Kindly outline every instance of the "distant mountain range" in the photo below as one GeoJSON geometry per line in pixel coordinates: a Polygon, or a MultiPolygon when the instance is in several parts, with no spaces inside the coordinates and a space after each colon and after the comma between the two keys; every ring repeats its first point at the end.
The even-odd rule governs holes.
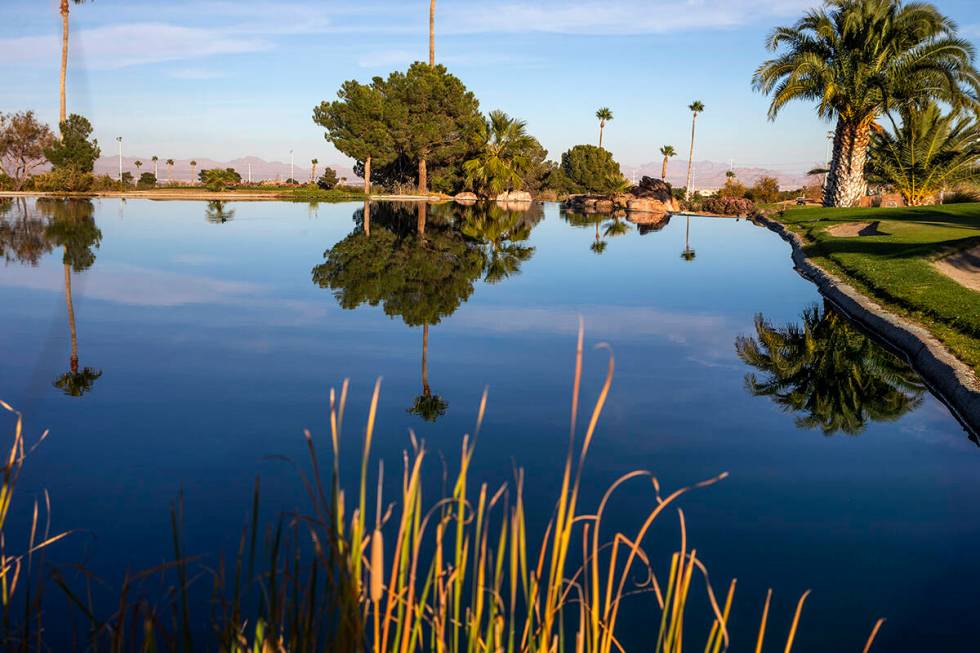
{"type": "MultiPolygon", "coordinates": [[[[233,168],[247,181],[251,165],[251,181],[277,180],[284,181],[290,177],[290,162],[268,161],[252,155],[224,162],[203,158],[197,158],[197,171],[208,168],[233,168]]],[[[778,179],[782,188],[791,189],[802,187],[810,181],[803,170],[797,173],[754,167],[736,167],[735,171],[739,181],[750,186],[761,176],[772,176],[778,179]]],[[[716,189],[724,185],[729,164],[710,161],[696,161],[694,166],[695,174],[695,187],[699,189],[716,189]]],[[[190,159],[176,159],[172,171],[168,171],[163,159],[158,162],[160,182],[165,182],[169,179],[184,182],[190,181],[192,177],[190,159]]],[[[637,179],[644,175],[659,178],[661,173],[661,162],[657,161],[635,166],[621,166],[624,173],[629,179],[635,175],[637,179]]],[[[682,186],[686,183],[687,160],[672,159],[669,163],[667,180],[674,186],[682,186]]],[[[134,161],[139,160],[144,163],[139,172],[153,172],[155,166],[149,157],[124,156],[122,160],[123,170],[138,176],[134,161]]],[[[117,156],[103,156],[95,163],[95,173],[118,176],[119,161],[117,156]]],[[[341,178],[345,177],[352,183],[359,178],[355,176],[351,165],[347,163],[327,163],[341,178]]],[[[299,182],[309,181],[311,171],[308,161],[301,164],[297,161],[293,173],[299,182]]],[[[318,167],[318,175],[325,165],[321,163],[318,167]]]]}
{"type": "MultiPolygon", "coordinates": [[[[252,155],[225,162],[204,158],[197,158],[196,172],[211,168],[234,168],[246,181],[249,177],[249,167],[252,181],[277,180],[284,181],[291,176],[290,162],[268,161],[252,155]]],[[[168,171],[164,158],[157,162],[159,170],[158,180],[162,182],[170,180],[185,182],[191,181],[192,177],[191,159],[175,159],[173,169],[168,171]]],[[[150,157],[124,156],[122,160],[122,170],[132,172],[134,177],[138,177],[135,161],[140,160],[143,164],[139,172],[154,172],[154,164],[150,157]]],[[[119,158],[115,156],[103,156],[95,162],[95,173],[116,177],[119,172],[119,158]]],[[[334,169],[340,177],[345,177],[352,182],[356,179],[351,166],[347,164],[320,163],[318,167],[317,176],[321,173],[325,165],[334,169]]],[[[310,162],[296,162],[293,172],[297,180],[301,182],[309,181],[311,173],[310,162]]]]}
{"type": "MultiPolygon", "coordinates": [[[[758,167],[741,167],[737,166],[733,169],[739,181],[749,187],[759,178],[765,176],[775,177],[779,182],[781,188],[789,190],[799,188],[814,181],[806,175],[807,169],[802,169],[796,173],[758,167]]],[[[694,161],[694,189],[717,189],[724,185],[726,180],[726,173],[730,168],[730,164],[710,161],[694,161]]],[[[686,185],[688,161],[673,159],[668,162],[667,181],[674,186],[682,186],[686,185]]],[[[637,179],[644,175],[659,178],[662,171],[662,161],[658,161],[635,166],[621,166],[626,177],[632,178],[635,173],[637,179]]],[[[814,163],[812,168],[821,164],[814,163]]]]}

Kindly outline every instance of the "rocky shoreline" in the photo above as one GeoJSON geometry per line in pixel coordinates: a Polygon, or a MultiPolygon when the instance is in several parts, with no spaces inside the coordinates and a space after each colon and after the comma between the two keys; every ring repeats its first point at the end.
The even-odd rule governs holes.
{"type": "Polygon", "coordinates": [[[927,329],[890,312],[879,304],[809,260],[804,251],[802,238],[781,223],[765,216],[756,216],[756,222],[779,235],[792,246],[792,259],[798,272],[816,285],[821,294],[852,320],[866,329],[904,356],[929,387],[950,409],[976,443],[980,444],[980,383],[971,368],[957,358],[933,335],[927,329]]]}
{"type": "Polygon", "coordinates": [[[639,183],[626,192],[609,194],[583,194],[571,196],[562,204],[563,208],[583,213],[613,213],[620,212],[624,214],[648,214],[659,218],[680,211],[679,201],[674,198],[670,184],[658,179],[644,176],[639,183]]]}

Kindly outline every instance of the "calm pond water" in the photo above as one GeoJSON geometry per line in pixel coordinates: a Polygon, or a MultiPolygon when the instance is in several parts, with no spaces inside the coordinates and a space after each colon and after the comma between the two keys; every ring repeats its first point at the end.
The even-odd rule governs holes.
{"type": "MultiPolygon", "coordinates": [[[[859,650],[877,617],[886,617],[879,650],[976,650],[980,626],[974,614],[980,586],[980,452],[960,426],[907,367],[824,307],[815,288],[792,270],[788,247],[775,235],[744,221],[695,217],[644,228],[620,220],[563,214],[555,204],[524,212],[443,206],[427,208],[425,251],[416,244],[416,207],[372,204],[368,239],[361,203],[330,205],[124,201],[65,202],[28,200],[2,203],[0,284],[0,397],[23,412],[32,435],[50,428],[50,437],[30,458],[20,489],[28,496],[50,491],[54,528],[80,530],[48,554],[55,563],[81,562],[105,579],[156,564],[170,555],[169,506],[184,491],[187,549],[191,554],[233,550],[249,506],[252,481],[261,475],[266,516],[306,505],[295,469],[274,456],[306,462],[303,428],[326,443],[328,389],[350,378],[347,445],[354,449],[375,378],[384,377],[376,452],[397,470],[410,428],[450,461],[457,458],[462,434],[471,430],[482,391],[489,386],[489,409],[475,459],[475,476],[493,483],[511,480],[515,464],[527,469],[527,501],[537,528],[548,518],[559,483],[565,447],[578,315],[584,318],[587,346],[582,400],[590,407],[603,381],[608,353],[591,345],[608,342],[616,358],[616,374],[587,467],[585,506],[592,506],[615,478],[634,469],[651,469],[669,490],[728,471],[730,478],[682,500],[690,536],[719,591],[738,577],[732,626],[741,651],[753,641],[767,587],[774,589],[770,642],[785,636],[799,594],[811,588],[795,651],[859,650]],[[78,363],[73,374],[63,263],[70,265],[78,363]]],[[[655,501],[648,489],[633,489],[616,500],[609,528],[633,528],[655,501]]],[[[677,547],[675,518],[654,530],[651,547],[663,555],[677,547]]],[[[650,611],[626,616],[626,642],[645,643],[650,611]]],[[[708,615],[704,601],[692,606],[691,634],[708,615]]],[[[25,525],[30,507],[23,501],[10,528],[25,525]]],[[[7,433],[14,423],[5,413],[0,426],[7,433]]]]}

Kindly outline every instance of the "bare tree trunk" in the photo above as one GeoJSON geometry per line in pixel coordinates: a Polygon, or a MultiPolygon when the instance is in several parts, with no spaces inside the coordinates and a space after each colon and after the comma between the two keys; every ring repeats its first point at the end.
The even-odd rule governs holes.
{"type": "Polygon", "coordinates": [[[77,335],[73,305],[71,283],[71,273],[70,264],[64,263],[65,290],[65,296],[69,322],[71,347],[70,369],[73,374],[77,374],[78,370],[78,350],[77,335]]]}
{"type": "Polygon", "coordinates": [[[826,182],[823,203],[826,207],[852,207],[858,205],[867,192],[867,185],[864,175],[864,170],[870,138],[870,126],[858,124],[848,124],[839,120],[836,127],[833,145],[833,155],[826,182]]]}
{"type": "Polygon", "coordinates": [[[421,371],[423,389],[423,393],[426,397],[431,395],[431,391],[428,380],[427,361],[429,326],[430,325],[426,324],[423,327],[423,341],[421,371]]]}
{"type": "Polygon", "coordinates": [[[425,158],[421,158],[418,165],[418,191],[420,195],[424,195],[428,193],[427,178],[427,166],[425,158]]]}
{"type": "Polygon", "coordinates": [[[370,238],[370,218],[371,220],[370,212],[371,214],[370,200],[366,197],[364,201],[363,216],[363,224],[364,234],[370,238]]]}
{"type": "Polygon", "coordinates": [[[693,173],[693,155],[695,140],[695,133],[697,113],[693,114],[692,120],[691,141],[690,145],[689,160],[685,195],[685,199],[689,199],[692,193],[693,173]]]}
{"type": "Polygon", "coordinates": [[[430,0],[429,19],[429,65],[434,68],[435,65],[435,12],[436,0],[430,0]]]}
{"type": "Polygon", "coordinates": [[[369,196],[371,192],[371,176],[372,158],[373,157],[369,156],[365,159],[363,175],[364,173],[364,192],[365,196],[369,196]]]}
{"type": "Polygon", "coordinates": [[[63,28],[60,79],[60,96],[59,125],[66,120],[66,79],[68,60],[69,26],[69,0],[61,0],[60,7],[63,28]]]}

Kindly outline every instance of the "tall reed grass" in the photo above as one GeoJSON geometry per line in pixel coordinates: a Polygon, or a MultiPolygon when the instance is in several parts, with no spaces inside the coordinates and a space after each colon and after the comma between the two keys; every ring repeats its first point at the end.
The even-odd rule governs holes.
{"type": "MultiPolygon", "coordinates": [[[[726,473],[667,493],[650,471],[633,471],[615,480],[592,510],[581,506],[583,474],[601,414],[609,394],[615,365],[610,351],[605,381],[582,429],[579,424],[584,337],[579,328],[568,439],[561,482],[550,518],[540,533],[529,528],[525,504],[526,478],[517,470],[513,483],[492,487],[471,478],[471,467],[488,401],[484,392],[473,432],[463,437],[454,477],[440,496],[424,497],[423,467],[432,454],[412,433],[395,480],[386,480],[383,462],[372,455],[380,390],[375,384],[363,436],[358,444],[359,474],[348,484],[341,474],[341,454],[346,445],[343,429],[349,384],[329,393],[329,470],[322,470],[316,440],[306,431],[310,468],[300,475],[309,501],[308,510],[280,516],[275,525],[261,529],[259,483],[233,559],[212,565],[186,555],[182,541],[182,501],[175,502],[172,515],[173,561],[125,579],[110,614],[99,617],[87,579],[81,592],[57,569],[49,575],[88,627],[81,648],[94,651],[217,650],[230,653],[293,651],[369,651],[373,653],[623,653],[619,623],[626,601],[644,601],[659,617],[644,638],[656,653],[725,652],[734,643],[728,627],[737,585],[733,579],[721,595],[712,588],[706,566],[688,540],[684,512],[676,504],[685,493],[720,482],[726,473]],[[611,531],[604,523],[617,494],[637,485],[653,491],[651,506],[634,532],[611,531]],[[647,548],[652,525],[665,518],[677,519],[681,542],[660,574],[647,548]],[[697,607],[712,623],[707,633],[686,627],[694,585],[702,583],[708,604],[697,607]],[[148,578],[167,578],[167,589],[156,603],[134,589],[148,578]],[[204,591],[211,595],[207,615],[194,595],[204,591]]],[[[0,577],[4,611],[4,642],[9,650],[34,650],[42,645],[44,615],[40,601],[24,597],[22,620],[7,618],[25,554],[9,555],[3,550],[0,577]]],[[[739,644],[743,649],[792,651],[808,591],[799,598],[792,620],[774,643],[769,616],[771,589],[765,598],[755,640],[739,644]]],[[[20,416],[0,488],[0,538],[15,485],[25,458],[20,416]]],[[[26,559],[66,535],[36,537],[37,505],[26,559]]],[[[876,622],[864,646],[869,652],[883,621],[876,622]]]]}

